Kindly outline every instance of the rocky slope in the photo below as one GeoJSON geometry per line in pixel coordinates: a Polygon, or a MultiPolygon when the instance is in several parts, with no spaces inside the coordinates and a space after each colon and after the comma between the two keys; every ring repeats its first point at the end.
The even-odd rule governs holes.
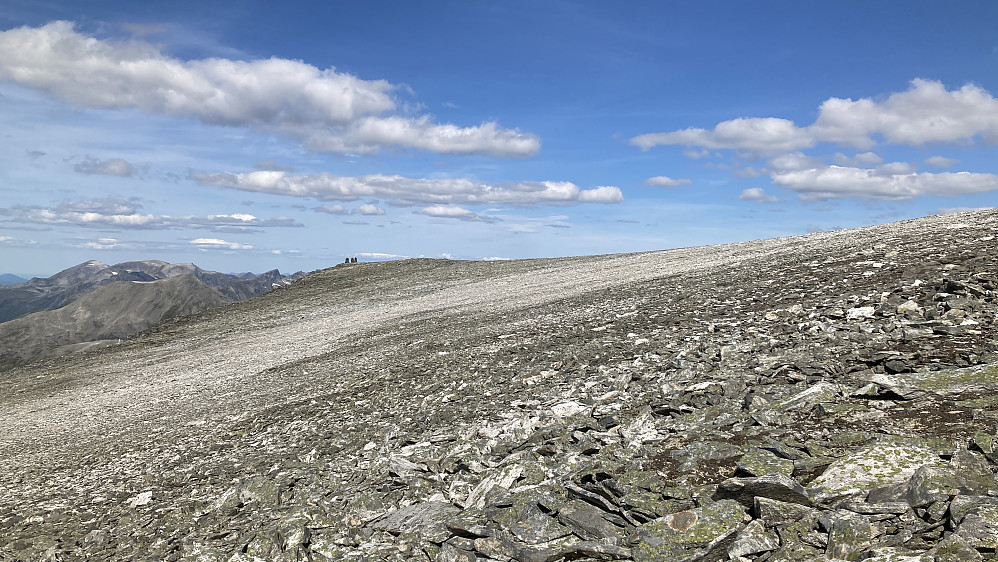
{"type": "Polygon", "coordinates": [[[785,239],[630,255],[485,263],[422,260],[338,266],[258,298],[161,326],[121,346],[58,360],[45,360],[6,374],[0,398],[0,559],[5,560],[728,560],[803,560],[952,561],[994,559],[998,540],[996,291],[998,287],[998,212],[986,211],[785,239]]]}
{"type": "Polygon", "coordinates": [[[192,264],[173,264],[156,260],[148,260],[125,262],[109,266],[99,261],[91,260],[62,271],[48,278],[34,278],[26,283],[0,287],[0,322],[5,322],[35,312],[60,308],[101,287],[119,281],[151,281],[183,275],[192,275],[207,286],[217,289],[231,301],[235,302],[260,295],[303,276],[301,272],[288,276],[282,276],[276,269],[257,276],[245,277],[204,270],[192,264]]]}
{"type": "Polygon", "coordinates": [[[45,353],[58,355],[127,338],[166,320],[225,305],[231,302],[224,295],[188,274],[155,281],[116,282],[102,287],[59,309],[35,313],[0,324],[0,371],[10,368],[31,358],[45,353]]]}

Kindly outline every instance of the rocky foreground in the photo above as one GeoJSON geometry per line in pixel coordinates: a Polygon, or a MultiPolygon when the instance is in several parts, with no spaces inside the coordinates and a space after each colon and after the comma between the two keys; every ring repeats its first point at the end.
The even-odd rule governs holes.
{"type": "Polygon", "coordinates": [[[440,560],[767,560],[971,561],[996,559],[998,543],[998,336],[995,331],[998,314],[998,211],[984,211],[802,237],[642,254],[487,263],[420,260],[342,266],[319,272],[264,296],[169,324],[118,347],[69,358],[44,360],[4,374],[0,403],[0,560],[440,560]]]}

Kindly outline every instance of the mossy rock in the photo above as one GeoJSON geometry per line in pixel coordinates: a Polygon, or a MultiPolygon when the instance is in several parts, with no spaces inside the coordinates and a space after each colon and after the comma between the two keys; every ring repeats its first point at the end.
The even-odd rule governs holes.
{"type": "Polygon", "coordinates": [[[793,461],[779,457],[767,450],[759,448],[752,448],[745,453],[737,464],[737,470],[752,476],[762,476],[772,474],[781,474],[787,476],[791,476],[794,470],[794,465],[793,461]]]}
{"type": "Polygon", "coordinates": [[[641,526],[637,532],[638,542],[632,548],[634,560],[638,562],[667,560],[679,562],[688,560],[706,561],[727,559],[726,550],[744,526],[745,510],[739,503],[733,500],[723,500],[695,509],[671,514],[641,526]]]}

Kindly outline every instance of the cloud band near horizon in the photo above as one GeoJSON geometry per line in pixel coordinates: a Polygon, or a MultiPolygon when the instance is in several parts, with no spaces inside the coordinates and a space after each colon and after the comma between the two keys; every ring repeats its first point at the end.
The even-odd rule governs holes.
{"type": "Polygon", "coordinates": [[[395,175],[370,175],[354,177],[337,176],[329,173],[293,176],[281,171],[256,171],[247,173],[219,173],[211,174],[191,172],[189,178],[204,186],[221,187],[259,193],[312,198],[323,201],[337,200],[346,201],[367,197],[384,198],[396,205],[409,206],[424,204],[506,204],[516,206],[551,205],[568,205],[582,203],[618,203],[624,199],[620,188],[613,186],[600,186],[585,190],[571,182],[546,181],[493,185],[466,178],[440,179],[411,178],[395,175]]]}

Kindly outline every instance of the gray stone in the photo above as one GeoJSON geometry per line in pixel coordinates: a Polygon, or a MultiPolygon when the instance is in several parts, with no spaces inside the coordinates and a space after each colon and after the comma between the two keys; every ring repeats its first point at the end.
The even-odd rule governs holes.
{"type": "Polygon", "coordinates": [[[793,472],[794,468],[794,461],[780,457],[768,450],[759,448],[751,448],[742,456],[737,465],[737,470],[751,476],[763,476],[771,474],[782,474],[790,477],[793,472]]]}
{"type": "Polygon", "coordinates": [[[645,524],[638,528],[632,536],[632,555],[637,562],[648,562],[666,560],[681,562],[713,562],[727,558],[727,549],[734,541],[737,534],[744,526],[745,512],[741,504],[733,500],[722,500],[696,509],[675,513],[645,524]]]}
{"type": "Polygon", "coordinates": [[[755,497],[753,510],[755,517],[761,520],[767,527],[772,528],[789,523],[800,522],[812,520],[816,523],[819,512],[815,509],[799,504],[780,501],[763,497],[755,497]]]}
{"type": "Polygon", "coordinates": [[[621,542],[620,534],[621,528],[606,520],[603,511],[589,504],[577,500],[573,500],[559,508],[557,518],[561,524],[573,530],[576,535],[585,540],[599,540],[615,544],[621,542]]]}
{"type": "Polygon", "coordinates": [[[870,522],[866,517],[844,510],[827,513],[819,518],[819,522],[828,532],[828,544],[826,552],[829,557],[835,559],[856,560],[861,552],[870,546],[872,535],[870,522]]]}
{"type": "Polygon", "coordinates": [[[927,446],[901,442],[883,442],[865,447],[834,462],[808,486],[809,495],[819,502],[832,502],[866,497],[872,489],[908,482],[915,470],[925,465],[942,466],[942,462],[934,451],[927,446]]]}
{"type": "Polygon", "coordinates": [[[923,559],[927,558],[934,562],[981,562],[985,559],[975,547],[963,537],[958,534],[951,534],[938,543],[926,553],[923,559]]]}
{"type": "Polygon", "coordinates": [[[461,511],[448,502],[426,502],[409,506],[390,513],[372,524],[372,528],[386,531],[394,535],[411,532],[435,542],[441,542],[451,535],[446,526],[447,519],[461,511]]]}
{"type": "Polygon", "coordinates": [[[746,507],[753,507],[756,496],[789,503],[796,503],[810,507],[812,503],[805,490],[797,481],[783,474],[772,474],[759,477],[737,478],[731,478],[724,481],[719,485],[713,497],[718,500],[729,499],[734,499],[746,507]]]}
{"type": "Polygon", "coordinates": [[[957,534],[975,548],[993,550],[998,549],[998,505],[979,505],[965,514],[956,530],[957,534]]]}
{"type": "Polygon", "coordinates": [[[780,546],[779,539],[776,534],[768,531],[760,520],[754,520],[741,530],[728,550],[729,557],[739,557],[766,552],[774,550],[780,546]]]}

